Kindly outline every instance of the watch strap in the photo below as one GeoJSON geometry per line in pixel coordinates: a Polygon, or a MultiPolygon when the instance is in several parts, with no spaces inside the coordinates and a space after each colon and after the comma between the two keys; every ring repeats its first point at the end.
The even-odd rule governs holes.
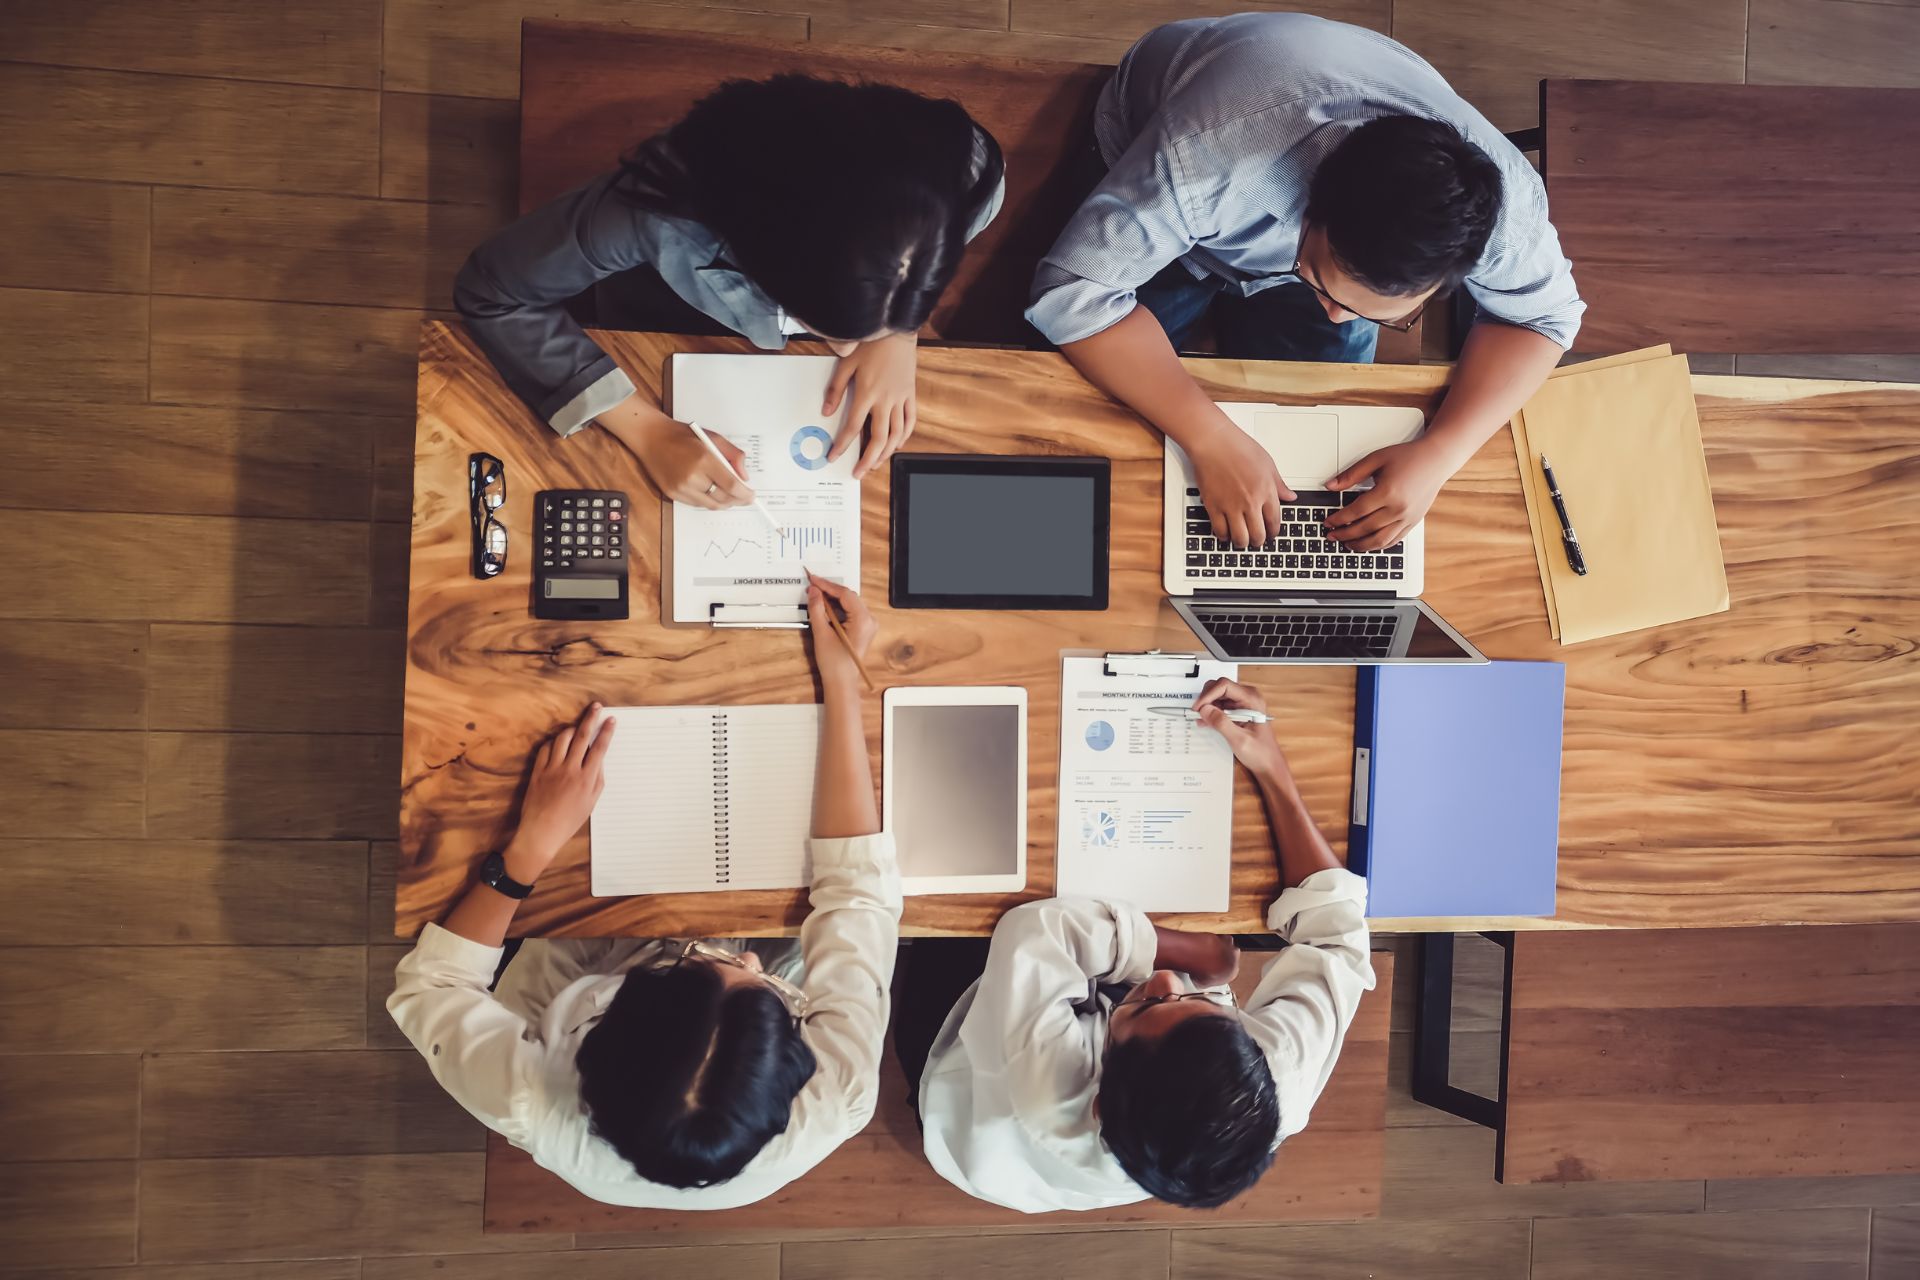
{"type": "Polygon", "coordinates": [[[531,894],[533,886],[516,880],[507,873],[503,852],[493,851],[487,854],[480,865],[479,880],[503,895],[516,900],[523,900],[531,894]]]}

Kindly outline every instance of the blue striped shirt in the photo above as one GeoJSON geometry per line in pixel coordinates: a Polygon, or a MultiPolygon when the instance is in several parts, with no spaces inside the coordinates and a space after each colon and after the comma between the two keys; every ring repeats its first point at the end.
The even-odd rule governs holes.
{"type": "Polygon", "coordinates": [[[1195,277],[1216,276],[1246,295],[1293,279],[1309,183],[1319,163],[1352,129],[1377,116],[1410,115],[1447,122],[1494,160],[1502,172],[1502,205],[1485,251],[1464,284],[1483,313],[1571,346],[1584,307],[1548,216],[1544,186],[1527,159],[1417,55],[1379,33],[1302,14],[1255,13],[1175,22],[1148,33],[1123,58],[1097,106],[1094,137],[1110,172],[1076,213],[1037,270],[1028,318],[1054,345],[1090,338],[1132,311],[1135,290],[1177,257],[1195,277]]]}

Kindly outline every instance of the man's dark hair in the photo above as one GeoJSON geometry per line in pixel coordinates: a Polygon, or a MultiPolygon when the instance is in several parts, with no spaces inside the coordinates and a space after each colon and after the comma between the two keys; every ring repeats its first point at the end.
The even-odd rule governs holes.
{"type": "Polygon", "coordinates": [[[1206,1015],[1187,1018],[1158,1038],[1128,1038],[1110,1042],[1104,1057],[1097,1097],[1101,1136],[1127,1175],[1158,1200],[1188,1207],[1219,1207],[1255,1184],[1270,1165],[1280,1121],[1275,1084],[1263,1052],[1234,1017],[1206,1015]]]}
{"type": "Polygon", "coordinates": [[[1410,116],[1387,116],[1371,120],[1350,132],[1318,166],[1309,188],[1306,219],[1323,230],[1339,266],[1368,289],[1387,296],[1410,296],[1435,286],[1450,287],[1459,283],[1480,259],[1500,211],[1502,182],[1499,168],[1489,156],[1445,122],[1410,116]]]}
{"type": "Polygon", "coordinates": [[[685,963],[669,969],[630,971],[598,1024],[584,1038],[576,1055],[581,1094],[594,1133],[609,1143],[644,1179],[679,1188],[708,1187],[737,1175],[788,1124],[794,1099],[815,1073],[817,1062],[777,993],[760,984],[727,986],[711,963],[685,963]]]}
{"type": "Polygon", "coordinates": [[[1001,150],[958,103],[883,84],[855,84],[786,73],[763,81],[729,81],[696,103],[683,119],[624,158],[626,196],[646,209],[697,220],[717,236],[729,261],[791,315],[830,338],[858,341],[880,331],[915,331],[925,323],[958,267],[969,229],[994,195],[1004,171],[1001,150]]]}

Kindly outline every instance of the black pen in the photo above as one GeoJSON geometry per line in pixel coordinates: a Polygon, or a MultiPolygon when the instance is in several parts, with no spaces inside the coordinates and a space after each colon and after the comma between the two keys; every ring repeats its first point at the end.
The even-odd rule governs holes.
{"type": "Polygon", "coordinates": [[[1563,498],[1547,456],[1542,453],[1540,461],[1546,483],[1562,529],[1563,543],[1569,566],[1576,575],[1585,576],[1588,571],[1582,550],[1570,520],[1563,498]]]}

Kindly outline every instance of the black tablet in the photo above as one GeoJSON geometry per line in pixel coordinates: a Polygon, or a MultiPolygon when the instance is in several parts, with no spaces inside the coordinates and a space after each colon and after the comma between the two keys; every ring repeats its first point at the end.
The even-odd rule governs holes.
{"type": "Polygon", "coordinates": [[[1032,456],[934,455],[895,454],[891,474],[890,603],[897,608],[947,608],[1045,610],[1104,610],[1108,603],[1110,465],[1107,459],[1032,456]]]}

